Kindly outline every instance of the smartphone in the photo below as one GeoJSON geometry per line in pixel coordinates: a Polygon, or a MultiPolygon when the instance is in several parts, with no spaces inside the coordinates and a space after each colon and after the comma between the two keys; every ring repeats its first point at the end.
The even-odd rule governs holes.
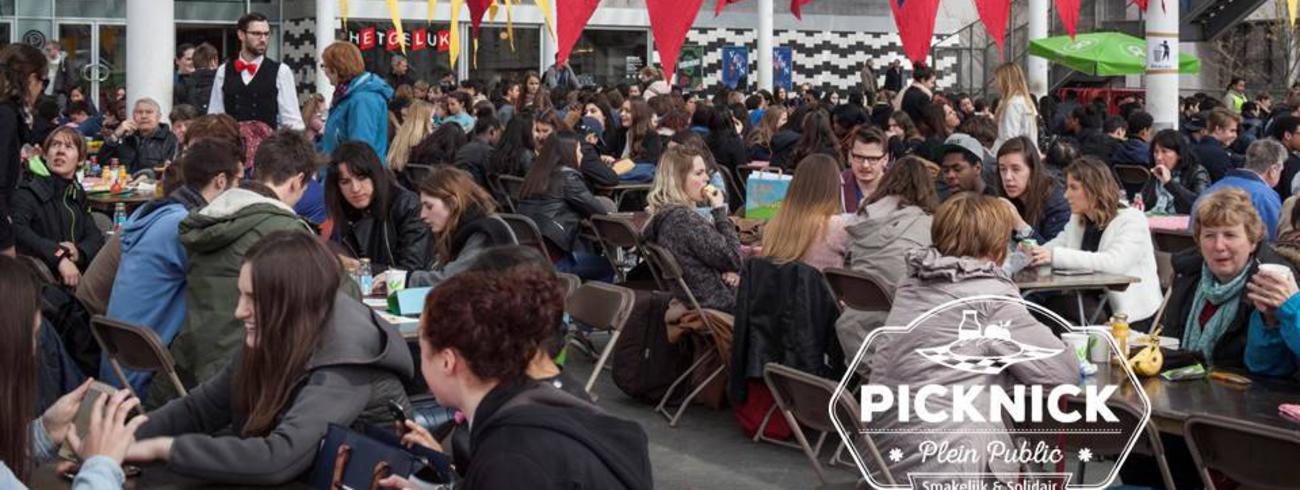
{"type": "Polygon", "coordinates": [[[395,400],[389,400],[387,403],[387,407],[394,419],[403,430],[404,433],[405,423],[409,418],[405,410],[399,402],[395,400]]]}
{"type": "MultiPolygon", "coordinates": [[[[118,391],[116,387],[97,381],[93,381],[79,407],[73,422],[74,429],[83,440],[87,437],[90,426],[90,421],[95,401],[101,396],[109,396],[118,391]]],[[[59,450],[59,457],[71,461],[79,461],[79,457],[66,441],[59,450]]]]}
{"type": "Polygon", "coordinates": [[[1066,276],[1079,276],[1092,274],[1095,273],[1091,270],[1085,269],[1053,269],[1053,273],[1057,275],[1066,276]]]}

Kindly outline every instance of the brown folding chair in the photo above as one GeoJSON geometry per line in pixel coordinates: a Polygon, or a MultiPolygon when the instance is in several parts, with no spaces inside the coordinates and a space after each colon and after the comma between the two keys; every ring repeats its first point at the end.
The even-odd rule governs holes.
{"type": "MultiPolygon", "coordinates": [[[[610,262],[616,272],[616,283],[622,283],[626,281],[626,272],[635,266],[634,260],[630,264],[627,259],[631,252],[635,252],[639,255],[643,255],[639,249],[640,245],[640,237],[630,220],[616,215],[593,215],[589,220],[598,241],[604,250],[605,256],[610,262]]],[[[656,283],[662,284],[656,277],[656,283]]]]}
{"type": "Polygon", "coordinates": [[[573,295],[579,288],[582,284],[582,281],[580,277],[574,274],[558,272],[556,274],[565,285],[565,292],[566,298],[573,295]]]}
{"type": "Polygon", "coordinates": [[[827,268],[823,273],[836,297],[846,306],[855,310],[864,311],[889,311],[892,306],[892,301],[885,288],[873,277],[868,274],[852,270],[837,268],[827,268]]]}
{"type": "Polygon", "coordinates": [[[1286,470],[1300,458],[1300,434],[1293,430],[1284,430],[1251,422],[1219,416],[1203,415],[1191,415],[1184,424],[1184,432],[1188,446],[1207,490],[1216,489],[1209,472],[1213,470],[1240,484],[1242,488],[1291,489],[1300,488],[1300,471],[1286,470]]]}
{"type": "Polygon", "coordinates": [[[1127,188],[1131,187],[1138,188],[1147,184],[1151,177],[1150,171],[1146,168],[1134,165],[1116,165],[1113,167],[1116,176],[1121,184],[1127,188]]]}
{"type": "Polygon", "coordinates": [[[1153,329],[1160,325],[1165,309],[1172,294],[1172,290],[1174,274],[1172,263],[1172,253],[1160,251],[1155,251],[1155,257],[1157,268],[1157,275],[1160,287],[1164,292],[1161,304],[1151,324],[1151,328],[1153,329]]]}
{"type": "MultiPolygon", "coordinates": [[[[703,339],[714,348],[702,356],[671,384],[656,407],[656,411],[668,418],[671,427],[676,427],[679,420],[696,396],[725,371],[726,365],[731,359],[723,359],[716,348],[717,344],[711,335],[705,335],[703,339]],[[678,386],[690,379],[695,371],[711,359],[719,359],[719,365],[709,376],[689,393],[673,413],[666,408],[678,386]]],[[[710,317],[701,306],[684,279],[681,267],[671,252],[656,244],[645,242],[642,247],[646,254],[646,259],[652,267],[658,270],[657,275],[662,281],[676,285],[688,299],[688,305],[702,320],[713,331],[710,317]]]]}
{"type": "Polygon", "coordinates": [[[515,236],[518,245],[537,248],[545,257],[552,257],[545,239],[534,221],[527,216],[518,214],[498,213],[497,216],[506,222],[515,236]]]}
{"type": "Polygon", "coordinates": [[[522,177],[511,175],[499,175],[498,180],[505,194],[511,201],[512,209],[514,205],[513,200],[518,199],[521,188],[522,189],[525,179],[522,177]]]}
{"type": "Polygon", "coordinates": [[[593,328],[610,332],[610,338],[602,351],[584,388],[594,401],[598,398],[591,390],[609,358],[621,334],[623,326],[631,315],[635,298],[633,291],[624,287],[594,281],[583,284],[574,292],[570,294],[566,303],[566,311],[572,319],[593,328]]]}
{"type": "MultiPolygon", "coordinates": [[[[1108,422],[1101,420],[1094,422],[1079,421],[1067,424],[1049,420],[1038,422],[1024,422],[1014,424],[1016,429],[1026,431],[1023,436],[1031,444],[1040,441],[1052,447],[1080,449],[1087,448],[1097,457],[1117,457],[1127,450],[1130,437],[1138,428],[1142,415],[1136,407],[1117,399],[1108,399],[1106,405],[1117,418],[1119,422],[1108,422]]],[[[1166,489],[1175,489],[1174,483],[1159,432],[1152,423],[1148,423],[1134,445],[1132,451],[1151,456],[1155,459],[1166,489]]],[[[1082,413],[1087,409],[1086,403],[1082,397],[1071,396],[1063,398],[1064,410],[1082,413]]],[[[1082,480],[1086,463],[1079,460],[1077,478],[1082,480]]]]}
{"type": "MultiPolygon", "coordinates": [[[[776,363],[767,363],[764,368],[764,380],[771,392],[776,405],[785,418],[801,448],[812,464],[821,482],[826,484],[826,476],[818,457],[827,435],[836,431],[828,409],[831,405],[837,385],[834,381],[822,378],[776,363]],[[821,432],[815,446],[811,445],[803,431],[804,427],[821,432]]],[[[860,420],[860,411],[854,396],[846,395],[835,398],[836,417],[842,424],[849,424],[844,431],[860,437],[872,460],[863,463],[874,463],[883,477],[891,484],[896,483],[879,451],[860,420]]]]}
{"type": "Polygon", "coordinates": [[[187,396],[188,392],[176,374],[174,361],[169,351],[152,329],[110,319],[98,314],[91,319],[91,331],[118,379],[127,390],[132,389],[125,375],[123,367],[139,371],[165,372],[180,396],[187,396]]]}

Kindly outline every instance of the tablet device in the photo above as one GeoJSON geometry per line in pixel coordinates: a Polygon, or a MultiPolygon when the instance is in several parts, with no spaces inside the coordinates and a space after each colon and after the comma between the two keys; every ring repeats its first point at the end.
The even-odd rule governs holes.
{"type": "MultiPolygon", "coordinates": [[[[73,430],[77,430],[77,435],[84,440],[88,435],[92,411],[95,403],[99,396],[106,396],[115,393],[118,389],[110,385],[97,381],[93,381],[90,386],[78,409],[77,413],[73,421],[73,430]]],[[[65,441],[58,454],[61,458],[71,461],[81,461],[69,444],[65,441]]]]}

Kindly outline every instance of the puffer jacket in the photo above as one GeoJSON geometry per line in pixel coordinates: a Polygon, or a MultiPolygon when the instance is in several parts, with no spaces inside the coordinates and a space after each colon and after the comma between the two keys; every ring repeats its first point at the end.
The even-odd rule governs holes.
{"type": "Polygon", "coordinates": [[[347,141],[359,141],[369,144],[375,152],[381,162],[386,161],[386,154],[388,146],[388,101],[393,97],[393,90],[382,78],[366,71],[350,81],[345,96],[333,102],[325,127],[317,147],[322,153],[331,154],[338,145],[347,141]]]}
{"type": "MultiPolygon", "coordinates": [[[[238,300],[237,279],[246,253],[265,235],[282,230],[301,230],[310,232],[310,228],[285,204],[248,190],[236,188],[223,193],[202,209],[192,213],[180,222],[180,239],[185,248],[188,261],[185,323],[170,347],[179,377],[185,386],[193,387],[217,376],[228,362],[243,348],[245,334],[243,324],[233,316],[238,300]]],[[[151,383],[150,407],[175,396],[171,383],[151,383]]]]}
{"type": "Polygon", "coordinates": [[[92,219],[86,194],[79,183],[51,175],[50,177],[31,177],[20,186],[12,200],[12,223],[17,253],[37,257],[57,275],[57,266],[62,259],[59,246],[60,242],[72,242],[79,251],[78,268],[84,272],[105,242],[104,236],[92,219]]]}
{"type": "MultiPolygon", "coordinates": [[[[904,258],[908,251],[931,246],[932,216],[915,206],[900,206],[897,196],[887,196],[863,208],[861,212],[862,220],[846,229],[849,236],[848,252],[846,257],[847,265],[853,270],[868,274],[879,282],[888,296],[893,297],[898,284],[908,271],[904,258]]],[[[869,312],[846,309],[836,322],[837,335],[848,359],[856,355],[868,333],[885,324],[886,312],[869,312]]],[[[857,366],[863,371],[866,366],[857,366]]]]}
{"type": "Polygon", "coordinates": [[[518,204],[519,213],[529,217],[536,223],[543,236],[554,245],[565,251],[571,251],[575,248],[581,221],[593,215],[605,214],[611,211],[602,202],[598,201],[587,187],[580,172],[574,168],[562,167],[550,175],[550,183],[544,194],[529,196],[520,200],[518,204]]]}
{"type": "Polygon", "coordinates": [[[426,269],[431,265],[430,228],[420,219],[421,207],[417,194],[393,184],[387,211],[380,221],[368,212],[359,220],[336,223],[330,240],[343,245],[355,258],[369,257],[375,273],[391,268],[413,271],[426,269]]]}
{"type": "MultiPolygon", "coordinates": [[[[896,393],[901,385],[919,386],[1000,385],[1004,387],[1042,385],[1046,390],[1061,384],[1077,384],[1080,380],[1078,361],[1071,350],[1044,325],[1038,322],[1022,303],[1010,300],[1019,298],[1018,288],[997,263],[979,259],[943,256],[934,247],[910,251],[906,256],[909,272],[898,287],[886,325],[906,325],[910,327],[906,332],[891,331],[874,337],[875,353],[870,359],[871,367],[870,383],[896,393]],[[1058,351],[1041,359],[1013,363],[997,374],[984,374],[953,368],[924,357],[918,350],[949,345],[958,340],[958,332],[964,327],[1002,325],[1004,321],[1013,342],[1058,351]],[[935,308],[951,301],[979,295],[1006,296],[1008,300],[990,299],[970,301],[949,306],[913,324],[935,308]],[[977,325],[961,325],[970,311],[975,312],[977,325]]],[[[920,472],[942,472],[948,474],[993,473],[1002,478],[1010,478],[1020,467],[1001,458],[992,458],[986,448],[997,441],[1013,448],[1013,440],[1003,432],[1008,428],[1003,421],[980,422],[964,421],[921,422],[914,415],[911,422],[901,422],[895,406],[877,414],[872,428],[885,432],[875,436],[875,445],[886,448],[901,447],[917,448],[920,443],[934,439],[934,435],[899,433],[906,430],[960,431],[943,436],[943,440],[952,448],[973,448],[976,454],[959,462],[940,462],[932,457],[923,462],[921,451],[907,451],[901,460],[888,464],[894,476],[920,472]]],[[[1003,356],[1021,352],[1012,343],[979,337],[971,345],[979,356],[1003,356]]],[[[930,411],[953,413],[953,398],[950,391],[925,400],[930,411]]],[[[969,399],[974,407],[990,407],[989,389],[969,399]]]]}
{"type": "Polygon", "coordinates": [[[386,407],[389,400],[408,406],[402,381],[414,375],[414,361],[400,333],[365,305],[343,293],[337,293],[318,344],[292,388],[293,395],[278,414],[276,426],[264,437],[235,437],[217,434],[231,427],[237,434],[246,423],[249,413],[234,399],[243,350],[242,345],[218,374],[184,397],[148,414],[149,421],[140,428],[137,438],[175,436],[167,462],[170,471],[207,481],[246,485],[280,485],[297,477],[311,466],[320,443],[330,424],[349,425],[358,422],[388,425],[392,420],[386,407]]]}
{"type": "Polygon", "coordinates": [[[1086,228],[1079,215],[1072,215],[1069,223],[1057,237],[1043,246],[1053,250],[1052,267],[1060,269],[1085,269],[1104,273],[1136,276],[1141,280],[1122,291],[1106,290],[1111,309],[1116,312],[1126,314],[1131,322],[1141,321],[1153,317],[1161,305],[1162,297],[1154,254],[1154,248],[1145,215],[1140,210],[1123,207],[1102,231],[1097,252],[1080,251],[1086,228]]]}
{"type": "Polygon", "coordinates": [[[120,164],[125,165],[129,172],[133,174],[139,171],[161,167],[166,162],[175,158],[178,153],[179,144],[177,138],[171,131],[167,124],[160,124],[155,130],[147,135],[143,135],[138,132],[128,135],[118,142],[107,142],[99,157],[100,162],[111,162],[111,158],[117,158],[120,164]]]}
{"type": "MultiPolygon", "coordinates": [[[[725,207],[712,208],[710,219],[704,216],[693,207],[675,205],[656,211],[642,232],[642,240],[662,246],[672,254],[682,269],[683,279],[703,308],[708,308],[730,313],[735,306],[736,290],[722,282],[722,274],[726,272],[739,272],[742,264],[739,238],[735,226],[728,218],[725,207]]],[[[674,296],[682,301],[687,301],[686,293],[673,284],[674,296]]]]}

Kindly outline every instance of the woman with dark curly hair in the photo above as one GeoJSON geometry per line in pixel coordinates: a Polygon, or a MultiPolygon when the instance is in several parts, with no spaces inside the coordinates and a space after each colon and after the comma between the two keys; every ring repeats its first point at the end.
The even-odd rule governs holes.
{"type": "MultiPolygon", "coordinates": [[[[526,374],[529,363],[540,347],[551,338],[564,310],[564,288],[554,273],[529,267],[497,272],[466,272],[449,279],[427,297],[420,323],[421,372],[439,403],[461,410],[469,420],[473,452],[470,462],[461,469],[465,488],[486,489],[527,488],[652,488],[647,436],[639,425],[604,414],[590,404],[547,384],[531,381],[526,374]]],[[[419,488],[396,475],[380,482],[386,488],[419,488]]],[[[438,449],[438,444],[423,433],[413,432],[405,440],[438,449]]]]}

